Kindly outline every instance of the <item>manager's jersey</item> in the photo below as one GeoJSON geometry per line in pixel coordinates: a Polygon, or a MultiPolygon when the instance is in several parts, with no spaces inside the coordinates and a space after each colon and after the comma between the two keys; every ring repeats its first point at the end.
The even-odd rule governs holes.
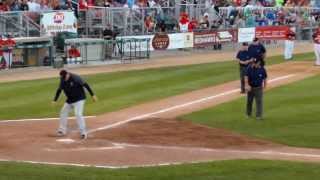
{"type": "Polygon", "coordinates": [[[60,84],[58,89],[57,90],[54,100],[55,102],[59,98],[61,91],[63,91],[67,98],[66,101],[68,104],[74,103],[78,101],[86,99],[86,96],[84,88],[86,88],[92,97],[94,94],[89,85],[79,76],[75,74],[70,73],[70,77],[66,82],[62,77],[60,80],[60,84]]]}

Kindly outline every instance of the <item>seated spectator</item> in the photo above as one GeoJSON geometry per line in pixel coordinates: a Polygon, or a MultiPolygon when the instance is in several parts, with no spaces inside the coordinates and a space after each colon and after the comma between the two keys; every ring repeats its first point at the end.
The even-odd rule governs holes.
{"type": "Polygon", "coordinates": [[[87,1],[85,0],[79,0],[78,3],[79,3],[78,8],[79,6],[79,10],[86,10],[88,7],[87,1]]]}
{"type": "Polygon", "coordinates": [[[194,32],[192,31],[198,28],[198,23],[197,19],[193,17],[190,23],[189,22],[188,31],[190,32],[194,32]]]}
{"type": "Polygon", "coordinates": [[[209,18],[209,14],[207,13],[206,12],[200,22],[200,28],[205,29],[209,29],[210,27],[209,18]]]}
{"type": "Polygon", "coordinates": [[[112,0],[105,0],[104,3],[104,5],[102,6],[107,7],[112,7],[112,0]]]}
{"type": "Polygon", "coordinates": [[[39,4],[34,0],[29,0],[27,4],[28,4],[29,10],[29,11],[34,12],[38,12],[40,9],[40,4],[39,4]]]}
{"type": "Polygon", "coordinates": [[[73,8],[72,1],[73,0],[66,0],[64,8],[66,10],[72,10],[72,11],[76,9],[73,8]]]}
{"type": "Polygon", "coordinates": [[[153,32],[155,25],[153,18],[149,15],[145,17],[145,19],[144,24],[147,32],[153,32]]]}
{"type": "Polygon", "coordinates": [[[20,10],[23,11],[29,11],[28,1],[26,0],[22,0],[21,4],[20,5],[20,10]]]}
{"type": "Polygon", "coordinates": [[[188,32],[189,20],[188,14],[186,13],[181,13],[180,16],[179,24],[179,28],[180,32],[188,32]]]}
{"type": "Polygon", "coordinates": [[[16,0],[12,1],[12,3],[8,6],[10,7],[10,11],[20,11],[19,3],[18,0],[16,0]]]}
{"type": "Polygon", "coordinates": [[[3,11],[9,11],[10,9],[6,1],[0,0],[0,12],[3,11]]]}

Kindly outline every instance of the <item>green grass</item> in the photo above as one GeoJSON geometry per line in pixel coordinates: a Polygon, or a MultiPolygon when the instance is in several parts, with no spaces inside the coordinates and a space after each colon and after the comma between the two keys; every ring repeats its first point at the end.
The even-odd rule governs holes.
{"type": "Polygon", "coordinates": [[[246,98],[244,97],[221,105],[184,116],[183,119],[187,119],[197,123],[204,124],[208,126],[227,129],[248,135],[260,138],[272,140],[272,141],[293,146],[298,146],[320,148],[320,135],[319,131],[320,127],[320,110],[320,95],[319,91],[320,87],[320,76],[316,76],[311,78],[267,91],[264,96],[265,104],[264,110],[265,110],[263,123],[254,119],[250,119],[245,116],[245,110],[246,98]]]}
{"type": "Polygon", "coordinates": [[[267,180],[274,179],[278,180],[283,179],[297,180],[316,179],[320,179],[320,164],[295,162],[258,160],[232,160],[230,161],[222,161],[216,162],[195,164],[171,166],[139,168],[120,169],[116,170],[92,168],[73,167],[61,166],[52,166],[17,163],[0,163],[0,179],[3,180],[26,180],[24,179],[33,180],[69,180],[73,179],[80,180],[257,180],[267,180]]]}
{"type": "MultiPolygon", "coordinates": [[[[93,103],[89,100],[86,109],[86,115],[95,115],[118,110],[130,106],[145,102],[175,95],[186,92],[238,79],[238,65],[234,62],[221,62],[219,63],[214,63],[163,68],[133,71],[109,73],[85,76],[85,78],[93,88],[100,100],[98,103],[93,103]]],[[[57,107],[52,107],[51,102],[58,84],[58,78],[52,79],[25,81],[6,83],[0,83],[0,119],[38,118],[45,117],[56,117],[63,101],[62,99],[57,107]]],[[[295,55],[295,60],[307,60],[314,59],[313,53],[295,55]]],[[[283,62],[282,56],[275,56],[268,59],[268,64],[274,64],[283,62]]]]}

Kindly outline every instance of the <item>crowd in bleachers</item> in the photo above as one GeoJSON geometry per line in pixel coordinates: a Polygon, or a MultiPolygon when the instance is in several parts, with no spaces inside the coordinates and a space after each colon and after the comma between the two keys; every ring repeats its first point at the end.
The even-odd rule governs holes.
{"type": "Polygon", "coordinates": [[[169,7],[175,8],[175,1],[171,0],[0,0],[0,11],[29,11],[38,12],[50,10],[80,10],[85,11],[95,6],[102,7],[122,7],[131,9],[144,20],[144,28],[146,32],[152,33],[156,31],[166,30],[179,31],[183,32],[192,31],[199,29],[217,29],[226,28],[249,27],[268,25],[317,25],[320,20],[320,11],[316,9],[314,10],[303,10],[298,8],[305,7],[320,7],[320,0],[181,0],[179,5],[181,13],[179,19],[176,18],[176,14],[169,11],[169,7]],[[201,12],[200,16],[195,14],[195,10],[201,12]],[[150,8],[150,10],[144,9],[142,12],[141,8],[150,8]],[[194,8],[194,11],[190,11],[189,7],[194,8]],[[260,7],[268,7],[262,9],[260,7]],[[298,9],[289,7],[297,7],[298,9]]]}

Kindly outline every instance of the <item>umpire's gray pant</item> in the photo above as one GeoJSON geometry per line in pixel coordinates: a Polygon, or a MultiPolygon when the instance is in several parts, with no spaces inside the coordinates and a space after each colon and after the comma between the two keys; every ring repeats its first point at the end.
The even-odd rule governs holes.
{"type": "Polygon", "coordinates": [[[252,87],[250,91],[248,92],[247,97],[247,115],[250,116],[252,115],[252,111],[253,101],[255,98],[256,106],[256,117],[258,118],[262,118],[263,112],[263,89],[262,87],[258,87],[256,88],[252,87]]]}
{"type": "Polygon", "coordinates": [[[84,108],[85,100],[81,100],[71,104],[65,103],[61,110],[60,115],[60,120],[59,131],[60,131],[65,134],[67,133],[67,129],[68,119],[69,114],[73,107],[74,110],[74,113],[76,118],[79,129],[81,134],[86,134],[86,126],[85,121],[83,116],[83,112],[84,108]]]}
{"type": "Polygon", "coordinates": [[[245,92],[245,75],[246,77],[247,67],[245,66],[240,66],[240,78],[241,92],[245,92]]]}

